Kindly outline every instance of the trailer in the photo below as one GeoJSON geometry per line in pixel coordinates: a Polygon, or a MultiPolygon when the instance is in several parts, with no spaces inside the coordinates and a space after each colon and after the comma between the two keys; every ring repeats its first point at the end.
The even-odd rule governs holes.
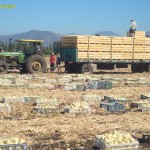
{"type": "Polygon", "coordinates": [[[93,73],[93,65],[91,64],[96,64],[98,70],[99,69],[108,70],[112,70],[116,67],[117,68],[128,68],[128,65],[131,65],[131,71],[134,73],[145,72],[149,72],[150,70],[150,38],[145,36],[145,32],[143,31],[136,31],[134,37],[128,37],[128,32],[126,37],[108,36],[104,36],[82,35],[67,35],[62,37],[62,41],[61,60],[67,63],[67,71],[70,73],[93,73]]]}

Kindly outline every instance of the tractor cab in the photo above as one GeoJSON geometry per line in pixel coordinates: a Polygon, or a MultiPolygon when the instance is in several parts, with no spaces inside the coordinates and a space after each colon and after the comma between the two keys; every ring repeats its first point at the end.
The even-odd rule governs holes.
{"type": "Polygon", "coordinates": [[[33,54],[42,54],[42,49],[41,51],[42,47],[42,43],[45,41],[41,40],[37,40],[25,39],[19,39],[15,41],[21,43],[21,47],[20,51],[26,56],[26,58],[33,54]]]}

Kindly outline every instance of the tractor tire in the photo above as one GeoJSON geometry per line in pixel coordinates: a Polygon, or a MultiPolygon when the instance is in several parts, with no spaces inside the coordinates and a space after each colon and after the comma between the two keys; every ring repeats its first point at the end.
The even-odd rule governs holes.
{"type": "Polygon", "coordinates": [[[93,72],[93,67],[89,64],[83,64],[81,67],[81,73],[86,74],[92,74],[93,72]]]}
{"type": "Polygon", "coordinates": [[[8,72],[9,67],[8,64],[4,61],[0,61],[0,74],[2,75],[3,74],[7,74],[8,72]]]}
{"type": "Polygon", "coordinates": [[[46,72],[47,66],[47,64],[44,58],[45,57],[43,57],[40,55],[31,55],[31,56],[27,58],[25,65],[25,69],[27,73],[31,73],[32,74],[42,72],[42,73],[46,72]]]}

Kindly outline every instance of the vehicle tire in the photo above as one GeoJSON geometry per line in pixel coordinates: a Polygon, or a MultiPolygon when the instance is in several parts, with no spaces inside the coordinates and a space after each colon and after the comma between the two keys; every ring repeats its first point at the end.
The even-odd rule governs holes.
{"type": "Polygon", "coordinates": [[[67,73],[75,73],[75,67],[74,63],[69,63],[66,69],[67,71],[67,73]]]}
{"type": "Polygon", "coordinates": [[[27,73],[31,73],[31,74],[40,72],[44,72],[42,73],[46,72],[47,66],[47,64],[44,58],[45,57],[43,57],[40,55],[31,55],[31,56],[27,58],[25,65],[25,69],[27,73]]]}
{"type": "Polygon", "coordinates": [[[131,67],[132,74],[133,73],[144,73],[142,72],[146,71],[146,67],[145,64],[133,64],[131,67]]]}
{"type": "Polygon", "coordinates": [[[88,74],[92,74],[93,72],[93,67],[89,64],[83,64],[81,67],[81,73],[88,74]]]}
{"type": "Polygon", "coordinates": [[[3,61],[0,61],[0,74],[2,75],[3,74],[7,74],[8,72],[9,67],[7,62],[3,61]]]}

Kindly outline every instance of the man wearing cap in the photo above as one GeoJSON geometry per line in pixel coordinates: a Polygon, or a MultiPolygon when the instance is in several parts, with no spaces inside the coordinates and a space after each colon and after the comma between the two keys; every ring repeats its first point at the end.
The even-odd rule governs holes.
{"type": "Polygon", "coordinates": [[[137,26],[136,22],[133,20],[131,20],[130,27],[130,36],[133,37],[135,36],[135,33],[137,26]]]}

